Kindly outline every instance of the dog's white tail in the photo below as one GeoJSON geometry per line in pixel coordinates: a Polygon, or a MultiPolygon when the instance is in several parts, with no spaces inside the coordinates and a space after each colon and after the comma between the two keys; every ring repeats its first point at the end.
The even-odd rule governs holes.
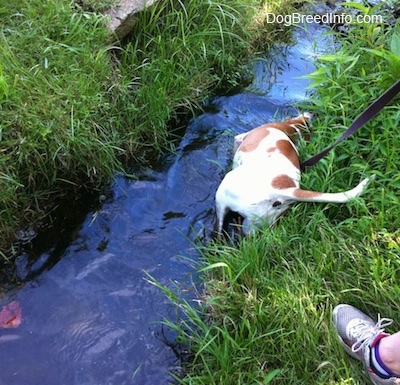
{"type": "Polygon", "coordinates": [[[354,188],[350,190],[344,192],[336,193],[323,193],[307,190],[297,189],[293,189],[290,194],[291,198],[295,201],[312,202],[319,202],[346,203],[351,199],[359,196],[363,194],[371,179],[374,179],[374,176],[370,178],[366,178],[361,182],[354,188]]]}

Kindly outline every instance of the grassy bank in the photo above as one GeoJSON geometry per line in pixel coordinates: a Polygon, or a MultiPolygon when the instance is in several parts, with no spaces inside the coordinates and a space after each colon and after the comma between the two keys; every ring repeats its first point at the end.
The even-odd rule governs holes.
{"type": "MultiPolygon", "coordinates": [[[[214,243],[202,249],[203,261],[200,265],[204,283],[203,304],[198,308],[188,301],[180,300],[168,289],[163,288],[187,316],[168,326],[178,331],[180,342],[189,347],[192,356],[187,368],[187,376],[178,381],[183,384],[359,384],[369,383],[361,364],[349,358],[338,343],[331,321],[332,307],[343,302],[355,305],[377,319],[377,313],[396,320],[389,331],[399,330],[400,228],[399,202],[400,184],[398,169],[400,162],[398,124],[400,118],[399,97],[356,135],[342,144],[304,175],[302,185],[306,188],[323,191],[345,190],[359,182],[365,176],[376,174],[376,178],[364,196],[344,205],[299,204],[292,207],[272,229],[263,229],[255,235],[242,239],[238,244],[214,243]]],[[[315,93],[307,109],[316,114],[313,141],[301,149],[304,158],[331,144],[362,110],[400,77],[400,23],[390,27],[376,24],[355,25],[346,36],[338,36],[342,46],[335,53],[319,58],[316,72],[311,76],[314,81],[315,93]]]]}
{"type": "MultiPolygon", "coordinates": [[[[260,9],[260,2],[238,0],[205,2],[161,0],[157,6],[140,14],[131,37],[119,47],[110,47],[104,17],[92,11],[101,10],[113,1],[83,1],[76,4],[60,0],[42,1],[5,1],[0,8],[0,43],[1,49],[0,78],[0,138],[1,142],[0,163],[0,250],[5,251],[13,240],[18,229],[35,230],[54,207],[54,203],[59,197],[78,198],[80,188],[92,189],[108,181],[118,171],[122,172],[127,161],[146,161],[173,147],[167,123],[179,112],[186,114],[199,108],[202,100],[220,85],[235,86],[242,78],[241,65],[254,46],[271,43],[276,35],[263,36],[259,32],[262,27],[254,17],[260,9]]],[[[272,2],[275,9],[283,2],[272,2]]],[[[4,251],[3,256],[7,259],[11,254],[4,251]]]]}

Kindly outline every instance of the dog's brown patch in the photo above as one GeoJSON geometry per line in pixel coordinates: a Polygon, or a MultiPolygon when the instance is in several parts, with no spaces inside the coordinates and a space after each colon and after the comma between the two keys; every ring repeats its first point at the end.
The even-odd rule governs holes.
{"type": "Polygon", "coordinates": [[[323,194],[319,192],[316,192],[307,190],[297,189],[294,191],[294,195],[296,198],[303,199],[307,199],[314,198],[323,194]]]}
{"type": "Polygon", "coordinates": [[[297,133],[296,129],[289,124],[288,124],[284,122],[273,122],[266,125],[269,127],[274,128],[283,132],[288,136],[291,137],[297,133]]]}
{"type": "Polygon", "coordinates": [[[290,161],[293,165],[295,167],[298,169],[300,168],[300,164],[299,161],[298,156],[293,146],[289,140],[285,140],[281,139],[283,140],[278,140],[276,144],[277,147],[281,153],[283,155],[290,160],[290,161]]]}
{"type": "Polygon", "coordinates": [[[296,187],[296,185],[294,181],[287,175],[283,174],[276,177],[272,180],[272,187],[281,190],[289,188],[296,187]]]}
{"type": "Polygon", "coordinates": [[[268,136],[270,132],[265,125],[258,127],[249,132],[239,147],[239,150],[245,152],[250,152],[255,150],[263,139],[267,136],[268,136]]]}

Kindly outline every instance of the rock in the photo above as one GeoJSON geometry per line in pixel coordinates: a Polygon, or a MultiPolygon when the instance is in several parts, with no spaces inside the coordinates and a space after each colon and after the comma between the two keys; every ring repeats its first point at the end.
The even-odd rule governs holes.
{"type": "Polygon", "coordinates": [[[138,13],[151,6],[159,0],[118,0],[111,10],[105,12],[110,18],[108,26],[112,33],[120,39],[124,38],[131,31],[134,24],[134,16],[138,13]]]}

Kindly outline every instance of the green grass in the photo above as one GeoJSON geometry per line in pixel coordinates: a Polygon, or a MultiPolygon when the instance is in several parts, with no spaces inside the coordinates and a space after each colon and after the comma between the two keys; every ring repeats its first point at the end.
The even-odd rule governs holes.
{"type": "Polygon", "coordinates": [[[91,13],[75,12],[63,1],[54,0],[46,2],[38,1],[6,2],[1,8],[0,18],[2,27],[0,33],[1,58],[0,69],[1,124],[0,128],[2,148],[0,159],[0,226],[3,235],[1,244],[10,240],[18,225],[29,222],[36,217],[50,197],[58,195],[70,185],[88,184],[99,180],[101,175],[109,175],[118,168],[117,154],[123,151],[117,149],[117,134],[104,118],[110,106],[106,90],[110,83],[109,56],[107,52],[108,34],[103,25],[101,17],[91,13]]]}
{"type": "MultiPolygon", "coordinates": [[[[140,14],[131,38],[127,40],[122,53],[118,58],[120,74],[123,84],[130,84],[136,109],[132,115],[130,125],[136,128],[126,135],[134,151],[139,147],[141,154],[147,147],[140,144],[144,142],[153,151],[155,147],[157,153],[171,150],[173,144],[174,132],[166,129],[166,121],[179,121],[182,114],[191,116],[200,111],[203,101],[216,89],[228,92],[242,84],[247,73],[244,65],[249,57],[260,47],[264,49],[278,40],[277,35],[271,32],[269,36],[260,34],[267,27],[258,21],[265,10],[259,0],[203,1],[192,0],[182,1],[167,0],[140,14]]],[[[274,1],[270,6],[278,11],[289,9],[290,1],[274,1]]],[[[273,26],[269,26],[268,31],[272,31],[273,26]]]]}
{"type": "Polygon", "coordinates": [[[143,150],[142,142],[148,144],[159,153],[171,148],[171,132],[166,130],[166,122],[176,118],[178,113],[185,114],[199,110],[202,102],[212,89],[227,81],[234,86],[243,74],[240,70],[236,71],[248,53],[249,45],[246,39],[249,35],[243,25],[244,20],[250,17],[249,12],[255,10],[251,7],[241,8],[240,2],[197,2],[193,0],[184,3],[173,1],[165,1],[138,16],[139,20],[121,54],[119,66],[122,78],[127,82],[131,82],[132,94],[135,100],[136,111],[132,116],[131,126],[136,128],[127,135],[134,151],[138,146],[143,150]]]}
{"type": "MultiPolygon", "coordinates": [[[[339,303],[353,304],[376,319],[377,313],[395,320],[389,331],[399,331],[398,310],[400,267],[400,217],[399,212],[400,180],[398,172],[400,161],[398,126],[400,115],[398,98],[355,136],[343,143],[318,164],[304,174],[302,185],[306,188],[323,191],[347,190],[366,176],[376,174],[377,178],[369,187],[365,195],[346,204],[295,204],[276,225],[269,229],[265,228],[235,244],[216,242],[201,248],[203,258],[198,267],[202,275],[204,288],[201,305],[197,306],[166,289],[166,293],[188,317],[180,316],[177,322],[167,321],[168,325],[178,332],[178,341],[188,346],[193,358],[186,364],[187,376],[178,381],[183,384],[350,384],[359,385],[369,383],[362,364],[347,356],[339,344],[331,322],[332,310],[339,303]]],[[[316,72],[311,76],[314,80],[315,93],[306,108],[315,114],[313,141],[301,149],[305,158],[332,143],[361,111],[400,76],[399,22],[395,26],[355,25],[346,37],[339,37],[341,45],[337,52],[319,59],[316,72]]]]}
{"type": "Polygon", "coordinates": [[[228,89],[243,81],[243,63],[261,41],[268,46],[276,35],[260,37],[255,19],[261,3],[257,0],[201,1],[177,1],[163,0],[139,15],[131,36],[118,47],[111,47],[104,17],[94,12],[107,8],[113,0],[66,2],[62,0],[5,1],[0,7],[0,138],[1,142],[0,163],[0,230],[2,234],[0,249],[5,250],[13,241],[15,232],[20,229],[36,229],[52,209],[56,200],[62,196],[79,197],[79,188],[93,189],[109,181],[116,172],[122,172],[128,162],[150,162],[163,152],[173,150],[173,140],[176,136],[168,123],[199,111],[203,99],[223,84],[228,89]]]}

